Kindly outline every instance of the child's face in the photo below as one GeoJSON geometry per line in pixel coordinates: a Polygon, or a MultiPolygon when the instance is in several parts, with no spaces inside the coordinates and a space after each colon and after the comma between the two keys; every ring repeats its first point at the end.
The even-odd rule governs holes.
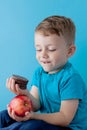
{"type": "Polygon", "coordinates": [[[36,33],[35,34],[35,42],[36,54],[36,58],[41,66],[42,66],[45,71],[49,73],[54,73],[60,70],[63,65],[67,62],[68,58],[68,48],[63,37],[61,35],[60,37],[54,34],[49,36],[45,36],[38,32],[36,33]]]}

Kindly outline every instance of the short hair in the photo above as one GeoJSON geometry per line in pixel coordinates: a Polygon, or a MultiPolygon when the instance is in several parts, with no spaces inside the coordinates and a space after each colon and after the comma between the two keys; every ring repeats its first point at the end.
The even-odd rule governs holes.
{"type": "Polygon", "coordinates": [[[59,36],[62,36],[60,35],[64,36],[64,37],[67,43],[68,41],[68,44],[71,44],[75,42],[75,36],[76,28],[72,20],[71,19],[64,16],[51,16],[46,18],[36,27],[35,32],[39,32],[46,36],[49,36],[51,34],[55,34],[59,36]]]}

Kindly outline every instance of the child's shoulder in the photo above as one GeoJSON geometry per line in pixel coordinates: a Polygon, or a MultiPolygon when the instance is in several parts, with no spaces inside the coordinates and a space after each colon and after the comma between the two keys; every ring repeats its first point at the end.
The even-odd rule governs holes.
{"type": "Polygon", "coordinates": [[[77,70],[75,69],[73,65],[69,62],[67,62],[63,69],[63,72],[68,75],[69,75],[69,76],[77,73],[78,74],[77,70]]]}
{"type": "Polygon", "coordinates": [[[43,68],[40,66],[35,69],[35,73],[41,75],[43,71],[43,68]]]}
{"type": "Polygon", "coordinates": [[[70,62],[68,62],[63,69],[63,73],[62,71],[63,75],[63,79],[67,79],[65,80],[72,78],[81,79],[82,81],[82,78],[80,74],[74,67],[70,62]]]}

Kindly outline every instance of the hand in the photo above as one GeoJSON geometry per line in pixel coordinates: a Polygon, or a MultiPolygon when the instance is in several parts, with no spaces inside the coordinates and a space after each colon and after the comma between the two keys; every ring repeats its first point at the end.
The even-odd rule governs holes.
{"type": "Polygon", "coordinates": [[[19,122],[24,121],[30,120],[32,116],[33,112],[26,112],[24,117],[20,117],[16,115],[14,111],[10,109],[9,105],[8,104],[7,108],[9,116],[13,119],[19,122]]]}
{"type": "Polygon", "coordinates": [[[29,93],[27,89],[22,90],[24,89],[20,89],[19,85],[17,84],[15,84],[15,80],[11,77],[8,79],[7,79],[6,83],[6,87],[11,91],[17,95],[25,95],[29,96],[29,93]]]}

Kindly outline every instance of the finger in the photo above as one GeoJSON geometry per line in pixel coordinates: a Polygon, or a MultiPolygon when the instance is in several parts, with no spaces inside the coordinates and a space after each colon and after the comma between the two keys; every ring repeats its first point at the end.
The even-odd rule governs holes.
{"type": "Polygon", "coordinates": [[[23,119],[23,118],[18,116],[13,112],[12,115],[14,119],[15,120],[19,122],[24,120],[23,119]]]}
{"type": "Polygon", "coordinates": [[[15,81],[15,80],[11,78],[11,82],[10,80],[11,87],[10,85],[12,91],[15,91],[16,93],[15,81]]]}
{"type": "Polygon", "coordinates": [[[14,120],[18,121],[18,118],[13,110],[12,111],[11,116],[12,116],[14,120]]]}
{"type": "Polygon", "coordinates": [[[15,117],[15,112],[12,110],[10,114],[11,117],[15,120],[16,120],[15,117]]]}
{"type": "Polygon", "coordinates": [[[14,93],[16,94],[16,93],[15,80],[11,78],[10,77],[8,84],[8,89],[14,93]]]}
{"type": "Polygon", "coordinates": [[[28,116],[29,114],[29,112],[25,112],[25,116],[28,116]]]}
{"type": "Polygon", "coordinates": [[[15,84],[16,91],[20,91],[20,88],[18,84],[15,84]]]}
{"type": "Polygon", "coordinates": [[[18,84],[16,84],[15,87],[17,95],[19,95],[23,93],[20,88],[18,84]]]}
{"type": "Polygon", "coordinates": [[[9,104],[7,104],[7,108],[9,108],[9,104]]]}
{"type": "Polygon", "coordinates": [[[7,78],[6,85],[9,90],[11,90],[11,85],[12,79],[10,77],[8,80],[7,78]]]}
{"type": "Polygon", "coordinates": [[[10,82],[10,78],[6,79],[6,86],[9,90],[10,84],[9,85],[10,82]]]}
{"type": "Polygon", "coordinates": [[[26,112],[25,115],[25,120],[27,120],[31,119],[31,117],[32,113],[30,112],[26,112]]]}
{"type": "Polygon", "coordinates": [[[6,87],[7,87],[9,80],[9,78],[7,78],[6,81],[6,87]]]}
{"type": "Polygon", "coordinates": [[[12,110],[9,106],[8,104],[7,109],[10,114],[11,114],[12,110]]]}
{"type": "Polygon", "coordinates": [[[15,116],[15,112],[14,111],[10,109],[9,105],[7,105],[7,108],[9,116],[13,119],[17,121],[19,120],[15,118],[18,118],[15,116]]]}
{"type": "Polygon", "coordinates": [[[8,104],[7,107],[7,108],[9,116],[12,117],[12,111],[9,106],[8,104]]]}
{"type": "Polygon", "coordinates": [[[20,95],[26,95],[26,90],[21,89],[17,83],[15,86],[17,94],[20,95]]]}

